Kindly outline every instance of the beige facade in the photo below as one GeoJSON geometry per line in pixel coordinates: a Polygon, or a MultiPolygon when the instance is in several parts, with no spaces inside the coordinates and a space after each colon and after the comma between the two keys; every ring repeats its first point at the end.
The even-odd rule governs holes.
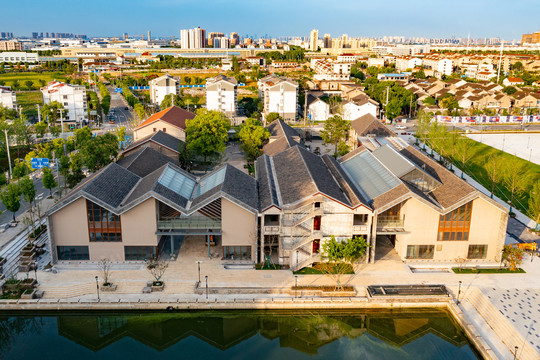
{"type": "Polygon", "coordinates": [[[136,141],[152,134],[160,130],[181,140],[185,142],[185,137],[186,137],[184,129],[179,128],[167,122],[160,120],[156,120],[158,121],[153,122],[142,127],[135,129],[134,134],[134,140],[136,141]]]}
{"type": "Polygon", "coordinates": [[[256,250],[256,245],[255,241],[257,232],[257,215],[228,200],[223,198],[221,203],[222,209],[222,246],[251,246],[251,259],[255,259],[256,250]]]}

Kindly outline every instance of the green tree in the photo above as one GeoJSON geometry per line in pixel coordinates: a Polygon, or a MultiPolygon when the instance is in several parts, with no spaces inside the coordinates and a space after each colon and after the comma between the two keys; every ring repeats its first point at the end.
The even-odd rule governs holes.
{"type": "Polygon", "coordinates": [[[242,148],[246,154],[248,162],[252,162],[258,157],[262,154],[261,148],[264,143],[270,136],[270,132],[264,127],[262,125],[260,121],[252,118],[248,118],[242,126],[240,130],[238,135],[242,145],[242,148]]]}
{"type": "Polygon", "coordinates": [[[36,192],[34,183],[29,177],[25,177],[19,181],[17,185],[18,185],[21,194],[23,198],[30,206],[30,216],[32,223],[32,228],[34,223],[33,218],[33,205],[35,200],[36,192]]]}
{"type": "Polygon", "coordinates": [[[96,137],[85,143],[84,146],[79,147],[79,151],[82,157],[84,164],[93,172],[107,165],[117,157],[118,153],[118,143],[117,136],[111,133],[107,133],[96,137]]]}
{"type": "MultiPolygon", "coordinates": [[[[506,188],[511,196],[510,201],[511,207],[514,206],[515,196],[522,194],[530,183],[530,174],[528,169],[526,163],[522,161],[518,158],[514,156],[509,160],[504,163],[504,167],[503,174],[504,174],[503,181],[506,188]]],[[[512,212],[512,208],[510,208],[510,212],[512,212]]]]}
{"type": "Polygon", "coordinates": [[[50,191],[50,197],[52,197],[52,189],[57,186],[57,184],[54,178],[54,176],[52,172],[49,168],[43,168],[43,176],[42,178],[43,186],[50,191]]]}
{"type": "Polygon", "coordinates": [[[63,105],[57,101],[53,101],[49,104],[44,104],[41,108],[41,115],[42,119],[48,121],[49,125],[54,124],[56,120],[60,119],[60,111],[64,109],[63,105]]]}
{"type": "Polygon", "coordinates": [[[516,62],[511,66],[512,70],[517,71],[522,71],[523,69],[523,65],[520,61],[516,62]]]}
{"type": "Polygon", "coordinates": [[[33,89],[34,83],[32,80],[26,80],[25,83],[26,88],[29,90],[33,89]]]}
{"type": "Polygon", "coordinates": [[[194,119],[187,120],[186,133],[186,138],[189,150],[204,158],[205,164],[208,157],[224,151],[228,139],[229,121],[222,112],[215,111],[211,111],[204,109],[199,109],[194,119]]]}
{"type": "Polygon", "coordinates": [[[60,135],[61,131],[62,131],[60,126],[52,126],[49,128],[51,135],[55,138],[56,138],[60,135]]]}
{"type": "Polygon", "coordinates": [[[456,110],[459,109],[459,105],[454,95],[450,94],[445,95],[440,101],[440,106],[445,109],[447,109],[447,114],[450,116],[454,115],[456,110]]]}
{"type": "Polygon", "coordinates": [[[520,249],[520,248],[509,245],[505,245],[503,249],[503,261],[509,266],[511,271],[515,271],[519,268],[517,267],[522,264],[524,255],[524,250],[520,249]]]}
{"type": "Polygon", "coordinates": [[[44,122],[43,121],[36,123],[34,126],[34,130],[38,138],[42,138],[44,136],[47,129],[47,124],[44,122]]]}
{"type": "Polygon", "coordinates": [[[473,149],[473,142],[467,138],[460,136],[455,147],[455,153],[454,151],[455,157],[461,162],[462,177],[463,179],[463,172],[465,172],[466,165],[468,161],[472,158],[474,154],[473,149]]]}
{"type": "Polygon", "coordinates": [[[144,119],[146,111],[145,113],[145,110],[144,105],[140,104],[141,103],[137,103],[134,105],[134,109],[137,115],[141,120],[144,119]]]}
{"type": "Polygon", "coordinates": [[[87,126],[82,127],[82,128],[75,130],[74,134],[75,136],[75,140],[77,148],[80,148],[85,146],[88,142],[92,140],[92,133],[89,127],[87,126]]]}
{"type": "Polygon", "coordinates": [[[434,106],[436,104],[436,100],[432,97],[428,97],[424,99],[423,102],[426,105],[434,106]]]}
{"type": "Polygon", "coordinates": [[[343,285],[340,277],[352,269],[354,270],[354,264],[364,257],[369,247],[365,238],[356,236],[352,238],[342,241],[336,240],[335,236],[332,236],[322,243],[322,252],[321,256],[325,261],[322,265],[321,269],[328,275],[330,275],[336,282],[336,290],[343,290],[343,285]]]}
{"type": "Polygon", "coordinates": [[[70,158],[70,171],[67,175],[65,179],[66,183],[69,188],[72,188],[78,184],[82,180],[86,177],[85,176],[82,170],[83,165],[82,156],[80,153],[73,153],[70,158]]]}
{"type": "Polygon", "coordinates": [[[535,229],[538,230],[540,223],[540,180],[535,182],[530,193],[528,204],[528,214],[536,223],[535,229]]]}
{"type": "Polygon", "coordinates": [[[44,87],[46,85],[46,81],[43,79],[39,79],[38,81],[40,85],[40,87],[44,87]]]}
{"type": "Polygon", "coordinates": [[[16,183],[10,183],[1,191],[0,195],[0,199],[8,211],[12,212],[13,216],[13,222],[17,221],[16,220],[15,215],[18,210],[19,210],[20,206],[20,195],[21,195],[19,187],[16,183]]]}
{"type": "Polygon", "coordinates": [[[342,119],[339,115],[335,115],[325,121],[324,129],[320,131],[320,135],[322,139],[325,144],[330,144],[334,145],[334,152],[333,156],[336,157],[339,155],[338,146],[340,142],[344,142],[347,138],[350,127],[350,123],[346,120],[342,119]]]}
{"type": "Polygon", "coordinates": [[[21,159],[16,159],[16,164],[13,168],[13,178],[18,179],[25,176],[29,173],[29,170],[27,165],[25,161],[21,159]]]}
{"type": "Polygon", "coordinates": [[[516,88],[512,86],[507,86],[509,87],[506,87],[501,91],[509,95],[511,95],[517,92],[517,89],[516,88]]]}
{"type": "Polygon", "coordinates": [[[272,122],[277,119],[281,119],[282,121],[282,118],[278,113],[274,112],[270,112],[266,117],[266,123],[268,124],[272,122]]]}

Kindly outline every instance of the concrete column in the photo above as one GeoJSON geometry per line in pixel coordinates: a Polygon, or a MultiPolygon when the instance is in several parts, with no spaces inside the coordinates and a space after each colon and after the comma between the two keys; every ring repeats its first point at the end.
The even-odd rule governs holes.
{"type": "Polygon", "coordinates": [[[371,249],[370,247],[371,252],[370,259],[370,263],[374,263],[375,261],[376,238],[377,232],[377,216],[374,216],[372,222],[371,232],[370,237],[370,241],[371,249]]]}
{"type": "Polygon", "coordinates": [[[171,235],[170,238],[170,245],[171,247],[170,254],[171,258],[174,254],[174,235],[171,235]]]}

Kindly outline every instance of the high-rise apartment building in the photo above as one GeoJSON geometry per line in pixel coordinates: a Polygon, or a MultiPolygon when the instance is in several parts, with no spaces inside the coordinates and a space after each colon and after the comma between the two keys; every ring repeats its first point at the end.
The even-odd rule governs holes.
{"type": "Polygon", "coordinates": [[[207,45],[210,46],[214,46],[214,39],[216,38],[220,38],[225,36],[224,33],[218,32],[209,32],[208,35],[208,40],[207,45]]]}
{"type": "Polygon", "coordinates": [[[323,48],[331,48],[332,46],[332,41],[331,34],[324,34],[323,43],[323,48]]]}
{"type": "Polygon", "coordinates": [[[80,123],[87,119],[87,107],[86,90],[85,86],[79,85],[71,85],[61,82],[53,81],[41,89],[44,104],[49,104],[54,101],[57,101],[62,104],[65,110],[68,110],[64,114],[64,120],[67,121],[80,123]]]}
{"type": "Polygon", "coordinates": [[[318,49],[318,31],[317,29],[313,29],[310,34],[309,46],[309,50],[313,51],[317,51],[318,49]]]}
{"type": "Polygon", "coordinates": [[[530,44],[535,44],[540,43],[540,31],[535,32],[530,34],[523,34],[521,44],[529,43],[530,44]]]}
{"type": "Polygon", "coordinates": [[[182,49],[192,49],[205,48],[206,44],[206,31],[199,27],[192,29],[184,29],[180,31],[180,40],[182,49]]]}
{"type": "Polygon", "coordinates": [[[230,38],[231,46],[233,46],[238,45],[240,41],[240,38],[238,34],[239,33],[233,32],[230,33],[230,38]]]}

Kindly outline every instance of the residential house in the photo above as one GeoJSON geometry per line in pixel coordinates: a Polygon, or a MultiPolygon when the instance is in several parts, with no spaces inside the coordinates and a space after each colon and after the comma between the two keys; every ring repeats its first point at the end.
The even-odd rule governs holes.
{"type": "Polygon", "coordinates": [[[360,95],[355,97],[354,101],[347,101],[342,104],[343,110],[343,118],[346,120],[354,120],[367,114],[370,114],[374,117],[376,117],[378,112],[379,103],[373,100],[366,95],[360,95]]]}
{"type": "Polygon", "coordinates": [[[7,87],[0,87],[0,107],[9,108],[7,109],[17,110],[17,104],[16,93],[9,88],[7,87]]]}
{"type": "Polygon", "coordinates": [[[160,105],[166,96],[171,94],[175,95],[179,95],[179,87],[180,83],[179,79],[173,77],[167,74],[149,81],[150,93],[150,101],[154,104],[160,105]]]}
{"type": "Polygon", "coordinates": [[[330,107],[328,103],[308,93],[307,103],[308,109],[308,116],[309,120],[314,122],[325,121],[330,117],[330,107]]]}
{"type": "Polygon", "coordinates": [[[270,136],[267,143],[262,148],[263,153],[270,156],[274,155],[294,146],[299,145],[303,146],[303,142],[300,136],[297,131],[280,119],[277,119],[272,122],[266,126],[266,127],[270,133],[270,136]]]}
{"type": "Polygon", "coordinates": [[[136,141],[140,140],[161,130],[162,131],[185,142],[186,135],[185,133],[186,125],[186,121],[195,117],[195,114],[181,108],[174,106],[170,107],[152,115],[138,126],[134,130],[134,140],[136,141]]]}
{"type": "Polygon", "coordinates": [[[297,119],[298,101],[298,84],[294,81],[282,78],[272,74],[263,78],[258,81],[259,97],[263,102],[263,118],[265,119],[268,114],[274,112],[279,114],[285,121],[294,121],[297,119]]]}
{"type": "Polygon", "coordinates": [[[182,140],[168,133],[158,130],[130,144],[126,149],[122,151],[121,155],[125,158],[145,148],[150,148],[161,154],[162,154],[170,158],[172,162],[178,162],[180,150],[185,144],[182,140]]]}
{"type": "Polygon", "coordinates": [[[206,82],[206,106],[208,110],[213,110],[222,112],[231,119],[237,115],[237,81],[235,78],[222,75],[217,76],[212,78],[208,78],[206,82]]]}
{"type": "Polygon", "coordinates": [[[503,85],[506,86],[514,86],[523,85],[525,84],[523,80],[523,79],[515,77],[508,77],[503,80],[503,85]]]}
{"type": "Polygon", "coordinates": [[[53,81],[41,88],[42,95],[44,104],[49,104],[54,101],[56,101],[63,105],[66,112],[63,113],[63,121],[71,122],[75,122],[78,124],[82,124],[88,120],[87,108],[86,88],[82,85],[72,85],[57,81],[53,81]]]}

